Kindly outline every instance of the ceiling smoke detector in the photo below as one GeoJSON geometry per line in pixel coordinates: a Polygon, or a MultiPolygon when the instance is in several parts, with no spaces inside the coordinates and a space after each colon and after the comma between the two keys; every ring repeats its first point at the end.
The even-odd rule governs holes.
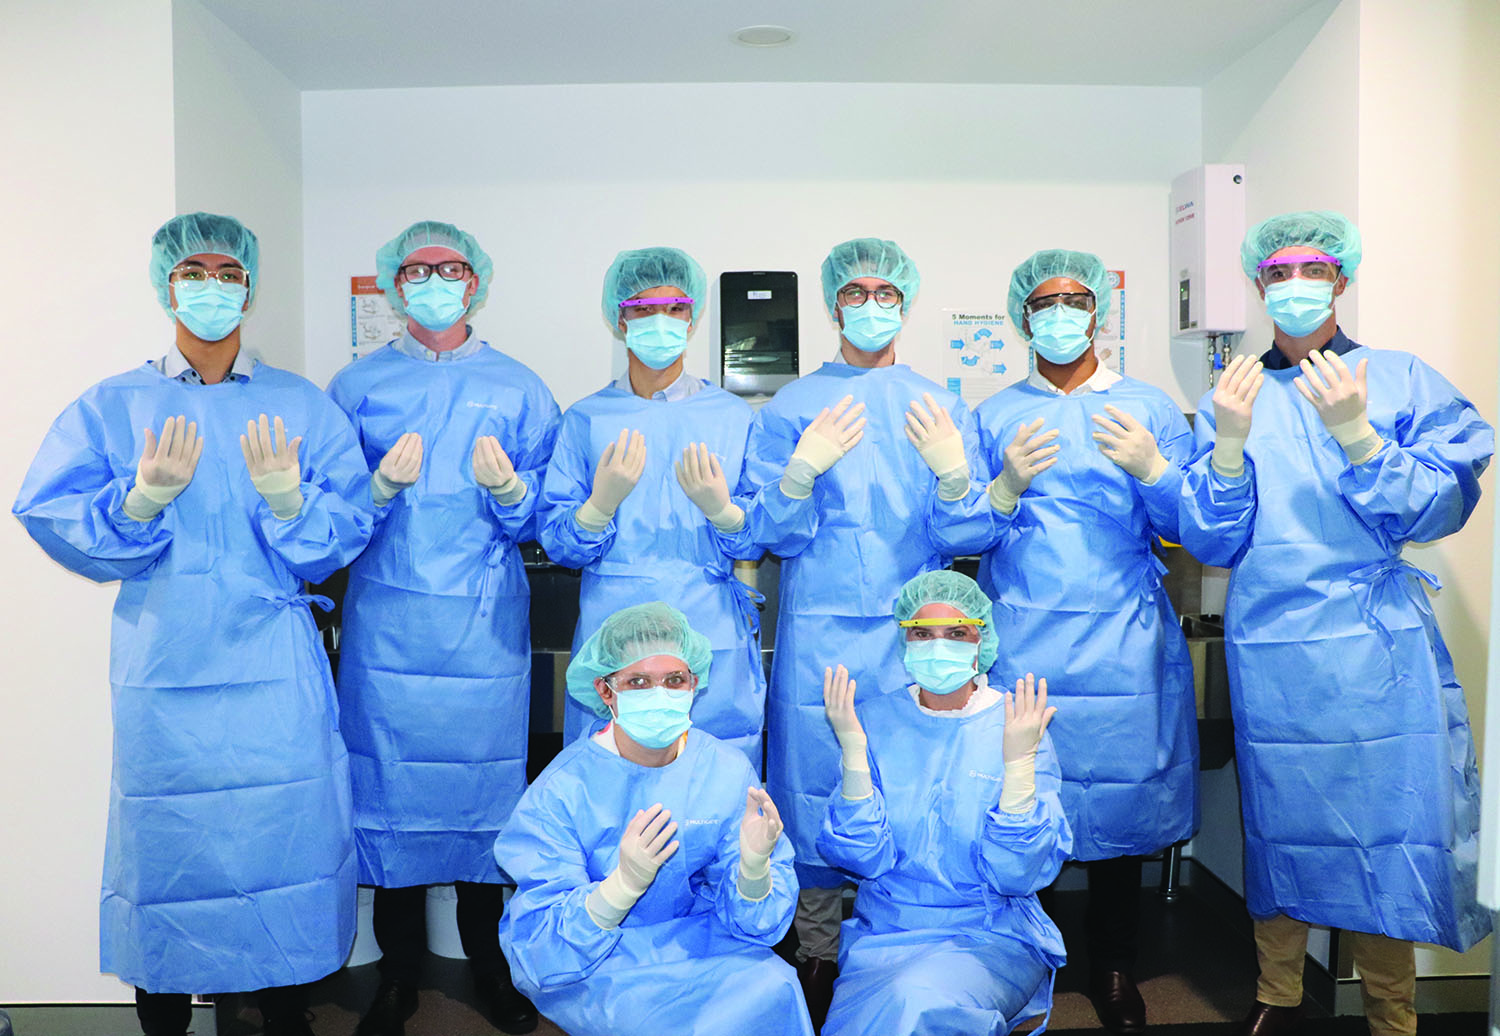
{"type": "Polygon", "coordinates": [[[789,44],[795,35],[791,30],[782,26],[768,25],[756,25],[742,28],[736,31],[732,37],[735,42],[748,47],[761,48],[777,47],[789,44]]]}

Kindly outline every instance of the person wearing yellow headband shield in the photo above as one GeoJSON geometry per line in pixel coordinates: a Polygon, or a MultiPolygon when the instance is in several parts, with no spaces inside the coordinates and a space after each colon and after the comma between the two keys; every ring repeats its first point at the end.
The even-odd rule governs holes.
{"type": "Polygon", "coordinates": [[[860,879],[853,919],[844,923],[838,980],[822,1034],[917,1033],[938,1036],[1008,1033],[1020,1023],[1050,1011],[1053,973],[1065,960],[1060,934],[1035,895],[1054,880],[1073,845],[1070,826],[1060,798],[1060,773],[1047,730],[1057,709],[1048,704],[1047,682],[1026,673],[1003,695],[986,678],[998,649],[992,604],[973,580],[953,571],[935,571],[916,576],[902,588],[894,610],[902,667],[876,676],[855,705],[856,682],[843,665],[824,669],[825,716],[839,745],[841,778],[826,800],[817,844],[823,859],[860,879]]]}

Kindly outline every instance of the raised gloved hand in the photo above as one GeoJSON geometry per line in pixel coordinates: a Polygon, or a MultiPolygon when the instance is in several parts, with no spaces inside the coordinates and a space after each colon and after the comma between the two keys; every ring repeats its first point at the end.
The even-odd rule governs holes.
{"type": "Polygon", "coordinates": [[[135,480],[120,506],[125,514],[135,521],[144,522],[154,518],[187,487],[193,476],[202,453],[203,441],[197,434],[196,422],[188,422],[183,414],[166,420],[159,441],[150,427],[144,429],[144,447],[137,467],[135,480]]]}
{"type": "Polygon", "coordinates": [[[471,460],[473,473],[476,482],[483,487],[503,506],[513,506],[526,497],[527,486],[517,473],[511,460],[501,446],[497,437],[489,435],[477,437],[473,447],[471,460]]]}
{"type": "Polygon", "coordinates": [[[1055,429],[1041,433],[1046,418],[1041,417],[1020,427],[1012,441],[1004,448],[1002,470],[990,484],[988,490],[989,500],[994,510],[1007,515],[1014,512],[1018,500],[1038,474],[1055,464],[1060,445],[1053,443],[1060,433],[1055,429]]]}
{"type": "Polygon", "coordinates": [[[1360,464],[1374,456],[1384,442],[1367,418],[1367,359],[1361,359],[1352,374],[1340,355],[1327,351],[1314,351],[1299,364],[1303,373],[1292,381],[1300,393],[1317,411],[1329,433],[1342,446],[1351,464],[1360,464]]]}
{"type": "Polygon", "coordinates": [[[753,786],[747,789],[746,808],[740,826],[740,861],[737,882],[739,892],[744,899],[755,901],[763,900],[769,893],[771,884],[769,860],[784,827],[776,806],[764,789],[753,786]]]}
{"type": "Polygon", "coordinates": [[[1236,477],[1243,473],[1243,449],[1250,432],[1254,401],[1264,382],[1263,363],[1249,356],[1244,355],[1233,358],[1215,388],[1212,399],[1215,423],[1215,443],[1210,465],[1223,476],[1236,477]]]}
{"type": "Polygon", "coordinates": [[[1005,778],[999,804],[1002,811],[1010,813],[1027,813],[1035,802],[1035,759],[1041,739],[1057,710],[1047,705],[1046,679],[1036,680],[1029,672],[1023,679],[1017,679],[1014,693],[1005,694],[1005,726],[1002,738],[1002,752],[1005,765],[1005,778]]]}
{"type": "Polygon", "coordinates": [[[1099,428],[1092,436],[1101,452],[1123,470],[1145,485],[1153,485],[1166,471],[1170,463],[1161,453],[1154,435],[1131,414],[1107,403],[1104,408],[1109,416],[1094,414],[1091,419],[1099,428]]]}
{"type": "Polygon", "coordinates": [[[967,495],[969,486],[969,469],[962,438],[947,409],[938,405],[931,393],[923,393],[923,404],[913,400],[906,415],[906,433],[909,440],[938,479],[938,497],[944,501],[956,501],[967,495]]]}
{"type": "Polygon", "coordinates": [[[376,506],[384,506],[401,492],[415,484],[419,476],[423,457],[423,442],[419,433],[405,432],[384,456],[371,477],[371,493],[376,506]]]}
{"type": "Polygon", "coordinates": [[[297,516],[303,503],[298,452],[303,437],[299,436],[288,442],[282,417],[277,416],[271,424],[263,412],[257,421],[247,422],[247,433],[239,437],[242,451],[253,485],[269,506],[275,518],[289,520],[297,516]]]}
{"type": "Polygon", "coordinates": [[[815,479],[830,468],[861,440],[866,419],[861,416],[866,408],[864,403],[853,404],[853,396],[849,395],[840,400],[833,408],[825,408],[803,431],[784,472],[780,485],[782,492],[792,499],[805,499],[811,495],[815,479]]]}
{"type": "Polygon", "coordinates": [[[841,759],[844,799],[855,800],[867,798],[874,793],[867,748],[867,737],[855,711],[854,702],[857,685],[843,665],[825,669],[824,688],[825,712],[841,749],[841,759]]]}
{"type": "Polygon", "coordinates": [[[644,471],[646,459],[646,447],[643,433],[626,429],[621,431],[618,439],[606,446],[596,467],[591,493],[577,511],[575,518],[580,526],[592,532],[600,532],[606,527],[621,503],[635,487],[644,471]]]}
{"type": "Polygon", "coordinates": [[[744,524],[744,511],[732,502],[727,481],[719,461],[705,442],[686,446],[681,459],[675,465],[676,476],[680,486],[688,497],[722,533],[736,533],[744,524]]]}
{"type": "Polygon", "coordinates": [[[602,928],[615,928],[649,887],[660,868],[677,850],[679,843],[673,840],[677,827],[670,814],[659,802],[646,809],[639,810],[627,824],[621,837],[617,867],[585,898],[585,906],[592,919],[602,928]]]}

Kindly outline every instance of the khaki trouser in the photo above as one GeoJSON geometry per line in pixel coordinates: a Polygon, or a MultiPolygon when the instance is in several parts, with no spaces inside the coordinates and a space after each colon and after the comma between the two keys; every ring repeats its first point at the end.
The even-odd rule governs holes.
{"type": "MultiPolygon", "coordinates": [[[[1369,933],[1347,932],[1352,941],[1354,963],[1360,974],[1363,1003],[1372,1036],[1412,1036],[1416,1033],[1414,944],[1369,933]]],[[[1260,970],[1256,997],[1260,1002],[1275,1006],[1292,1007],[1301,1003],[1303,964],[1308,938],[1309,925],[1280,914],[1268,920],[1254,922],[1255,938],[1260,970]]]]}

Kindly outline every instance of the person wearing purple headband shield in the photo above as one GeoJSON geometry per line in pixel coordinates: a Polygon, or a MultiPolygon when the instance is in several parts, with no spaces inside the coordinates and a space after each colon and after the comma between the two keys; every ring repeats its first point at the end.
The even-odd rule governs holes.
{"type": "Polygon", "coordinates": [[[1226,607],[1226,638],[1245,839],[1245,884],[1261,969],[1254,1006],[1242,1029],[1246,1036],[1283,1036],[1297,1029],[1309,924],[1347,931],[1374,1036],[1408,1036],[1416,1032],[1414,941],[1466,950],[1491,930],[1488,915],[1475,901],[1479,786],[1465,700],[1423,585],[1438,590],[1436,579],[1401,557],[1407,543],[1433,541],[1461,529],[1479,500],[1479,478],[1494,452],[1494,431],[1453,385],[1411,353],[1367,348],[1346,337],[1334,309],[1361,260],[1360,234],[1349,220],[1332,212],[1298,212],[1272,218],[1250,230],[1241,259],[1275,324],[1273,345],[1257,360],[1238,356],[1199,406],[1195,429],[1198,450],[1184,477],[1180,509],[1181,542],[1203,562],[1232,568],[1226,607]]]}
{"type": "MultiPolygon", "coordinates": [[[[761,551],[750,537],[743,508],[730,497],[743,466],[752,413],[747,402],[684,370],[687,346],[705,306],[709,282],[700,264],[677,248],[653,247],[621,251],[605,273],[602,312],[613,334],[624,341],[628,367],[621,376],[567,409],[542,491],[539,539],[553,562],[583,570],[575,652],[619,609],[651,599],[671,600],[712,645],[715,683],[698,696],[693,723],[744,753],[754,768],[760,770],[765,684],[760,652],[757,594],[733,575],[734,560],[759,558],[761,551]]],[[[599,716],[570,698],[563,718],[566,744],[599,726],[599,716]]]]}

